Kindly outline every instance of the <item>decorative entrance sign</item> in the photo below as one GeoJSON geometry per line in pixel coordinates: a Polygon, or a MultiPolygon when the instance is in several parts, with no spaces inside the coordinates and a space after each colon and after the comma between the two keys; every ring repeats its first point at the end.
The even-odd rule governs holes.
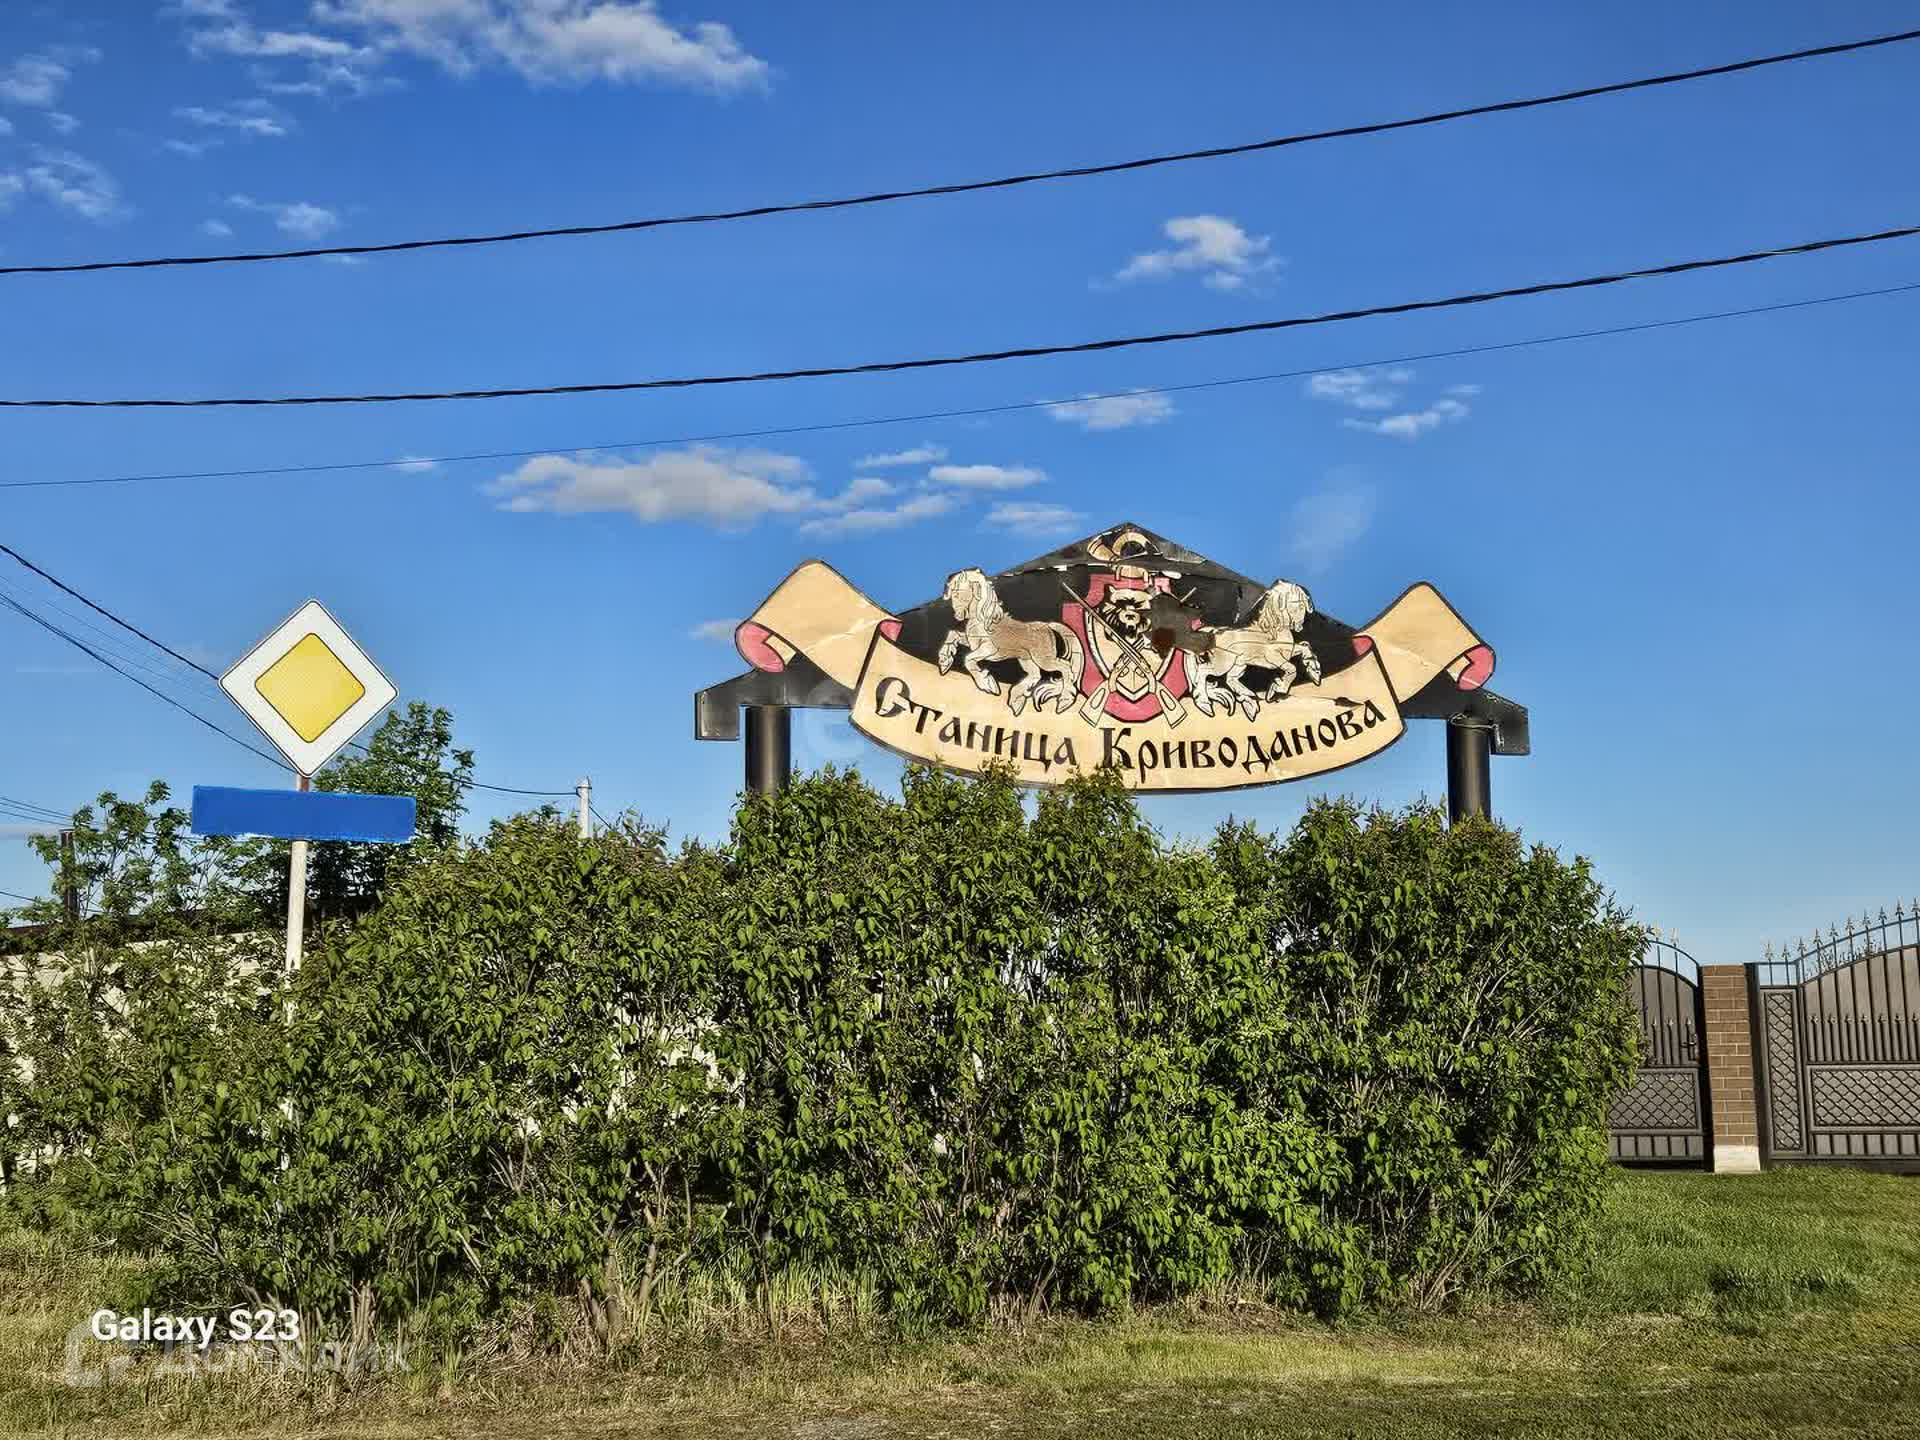
{"type": "Polygon", "coordinates": [[[939,600],[895,617],[822,562],[803,563],[736,632],[736,645],[754,669],[773,676],[804,664],[844,691],[854,726],[881,745],[914,759],[969,772],[989,762],[1009,763],[1023,782],[1044,787],[1104,765],[1137,789],[1164,792],[1220,790],[1295,780],[1343,768],[1385,750],[1405,733],[1404,704],[1431,686],[1477,691],[1494,671],[1494,653],[1430,584],[1414,584],[1366,626],[1351,628],[1318,613],[1305,587],[1284,578],[1263,587],[1137,527],[1121,526],[994,577],[974,567],[949,575],[939,600]]]}
{"type": "Polygon", "coordinates": [[[222,677],[221,687],[303,776],[313,776],[357,732],[397,697],[396,689],[319,602],[310,600],[253,648],[222,677]]]}

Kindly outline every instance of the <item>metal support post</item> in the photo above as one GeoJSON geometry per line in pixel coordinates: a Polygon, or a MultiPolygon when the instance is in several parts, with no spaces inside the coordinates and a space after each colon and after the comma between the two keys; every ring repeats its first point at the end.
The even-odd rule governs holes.
{"type": "Polygon", "coordinates": [[[769,705],[748,705],[746,711],[745,748],[745,783],[749,793],[770,794],[786,789],[791,777],[791,711],[787,706],[769,705]]]}
{"type": "Polygon", "coordinates": [[[1456,715],[1449,719],[1446,727],[1447,743],[1448,809],[1451,823],[1470,815],[1491,818],[1490,783],[1490,765],[1494,728],[1491,723],[1468,715],[1456,715]]]}

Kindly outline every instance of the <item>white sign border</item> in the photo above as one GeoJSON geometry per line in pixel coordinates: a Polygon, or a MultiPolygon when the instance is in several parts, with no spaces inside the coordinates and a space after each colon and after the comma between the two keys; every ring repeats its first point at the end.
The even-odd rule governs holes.
{"type": "Polygon", "coordinates": [[[274,628],[220,678],[221,687],[263,735],[292,762],[296,772],[311,779],[355,734],[398,697],[397,688],[317,599],[310,599],[274,628]],[[365,688],[366,694],[314,740],[306,742],[271,706],[257,688],[257,679],[309,634],[317,635],[365,688]]]}

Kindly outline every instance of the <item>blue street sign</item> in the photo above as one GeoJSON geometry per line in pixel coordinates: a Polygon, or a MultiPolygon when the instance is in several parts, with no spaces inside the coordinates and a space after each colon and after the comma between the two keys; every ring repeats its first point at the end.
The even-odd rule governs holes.
{"type": "Polygon", "coordinates": [[[190,827],[197,835],[251,835],[304,840],[340,840],[385,843],[407,843],[414,838],[417,805],[413,797],[313,791],[268,790],[209,786],[194,786],[190,827]]]}

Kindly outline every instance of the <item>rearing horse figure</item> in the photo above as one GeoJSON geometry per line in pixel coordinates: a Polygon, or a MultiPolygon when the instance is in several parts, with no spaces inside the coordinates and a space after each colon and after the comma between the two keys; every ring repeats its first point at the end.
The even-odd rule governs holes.
{"type": "Polygon", "coordinates": [[[1310,647],[1296,637],[1313,608],[1307,591],[1296,583],[1279,580],[1264,593],[1247,627],[1200,630],[1201,645],[1184,651],[1182,656],[1193,700],[1203,713],[1211,715],[1215,704],[1224,698],[1230,709],[1238,705],[1250,722],[1257,717],[1261,702],[1284,698],[1303,669],[1310,683],[1318,683],[1323,670],[1310,647]],[[1270,672],[1271,678],[1257,691],[1244,682],[1249,667],[1270,672]],[[1224,696],[1209,688],[1217,684],[1224,696]]]}
{"type": "Polygon", "coordinates": [[[1013,715],[1021,714],[1031,698],[1037,711],[1051,702],[1056,712],[1066,712],[1074,703],[1085,664],[1080,638],[1062,622],[1016,620],[1007,614],[983,569],[968,568],[950,574],[943,593],[961,627],[949,632],[938,653],[938,667],[942,675],[951,671],[963,646],[966,656],[960,662],[984,693],[1000,694],[1001,682],[983,667],[992,662],[1013,661],[1021,667],[1022,677],[1007,690],[1006,700],[1013,715]]]}

